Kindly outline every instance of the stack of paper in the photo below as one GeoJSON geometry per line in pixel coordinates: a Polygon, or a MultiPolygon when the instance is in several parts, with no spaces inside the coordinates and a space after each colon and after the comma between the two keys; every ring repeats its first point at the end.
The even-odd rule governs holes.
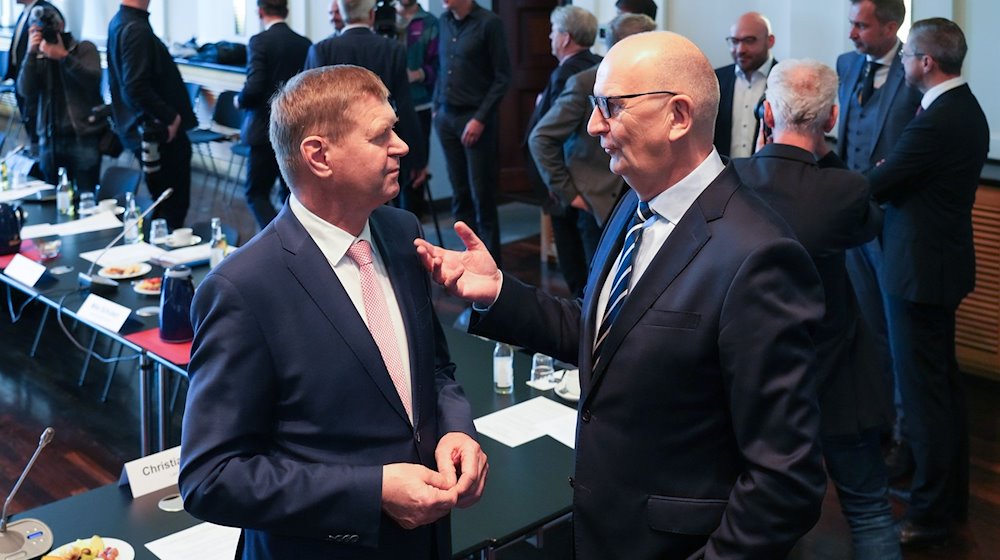
{"type": "Polygon", "coordinates": [[[547,434],[570,448],[575,448],[575,432],[577,411],[545,397],[537,397],[530,400],[487,415],[473,421],[478,432],[511,447],[515,447],[547,434]]]}
{"type": "Polygon", "coordinates": [[[104,212],[77,220],[55,224],[39,224],[22,227],[21,234],[22,239],[28,239],[51,236],[66,236],[123,227],[123,223],[111,212],[104,212]]]}
{"type": "Polygon", "coordinates": [[[105,254],[104,249],[100,249],[83,253],[79,257],[91,262],[95,262],[99,266],[124,265],[141,262],[147,262],[154,258],[158,258],[166,253],[164,250],[144,242],[122,245],[109,248],[105,254]]]}
{"type": "Polygon", "coordinates": [[[161,560],[188,560],[192,559],[207,560],[232,560],[235,556],[240,533],[240,529],[207,523],[203,523],[145,544],[146,548],[161,560]]]}
{"type": "Polygon", "coordinates": [[[0,202],[8,202],[22,199],[40,192],[53,189],[54,187],[42,181],[31,181],[20,186],[14,190],[4,191],[0,192],[0,202]]]}

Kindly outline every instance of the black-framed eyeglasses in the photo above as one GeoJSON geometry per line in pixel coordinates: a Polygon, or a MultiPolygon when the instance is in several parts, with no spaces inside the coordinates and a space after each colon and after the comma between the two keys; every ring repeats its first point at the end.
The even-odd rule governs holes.
{"type": "Polygon", "coordinates": [[[755,36],[738,37],[730,36],[725,38],[726,43],[731,47],[734,48],[738,47],[741,43],[749,47],[754,46],[762,38],[755,36]]]}
{"type": "Polygon", "coordinates": [[[907,57],[922,57],[927,53],[917,52],[908,53],[901,49],[898,53],[899,59],[904,59],[907,57]]]}
{"type": "Polygon", "coordinates": [[[610,119],[617,116],[620,113],[622,106],[618,101],[625,99],[637,98],[642,96],[662,94],[677,95],[681,94],[671,91],[654,91],[650,92],[612,96],[596,96],[592,95],[588,96],[592,106],[597,107],[605,119],[610,119]]]}

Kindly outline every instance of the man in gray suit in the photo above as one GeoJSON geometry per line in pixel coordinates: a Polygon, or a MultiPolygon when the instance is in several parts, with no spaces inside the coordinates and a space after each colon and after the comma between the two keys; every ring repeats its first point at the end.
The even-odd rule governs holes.
{"type": "MultiPolygon", "coordinates": [[[[920,97],[919,92],[905,84],[903,64],[898,55],[902,45],[896,35],[905,15],[904,0],[851,0],[849,20],[851,24],[850,37],[857,50],[839,55],[836,67],[840,81],[839,98],[841,114],[838,135],[838,154],[851,170],[864,171],[874,166],[886,156],[916,112],[920,97]]],[[[847,251],[847,267],[862,313],[871,326],[882,356],[890,363],[883,295],[877,274],[882,258],[881,240],[877,238],[861,247],[847,251]]],[[[900,475],[905,468],[890,465],[890,475],[900,475]]],[[[897,395],[897,433],[902,414],[897,395]]],[[[891,365],[885,375],[898,378],[898,371],[894,376],[891,365]]]]}
{"type": "MultiPolygon", "coordinates": [[[[563,227],[555,232],[561,271],[574,295],[582,296],[588,270],[599,240],[603,225],[618,199],[624,187],[624,180],[609,171],[610,156],[601,148],[599,139],[587,134],[587,124],[593,108],[587,98],[593,91],[598,65],[570,77],[559,97],[532,130],[529,139],[529,148],[541,178],[548,190],[568,209],[567,215],[576,215],[575,230],[563,227]],[[565,258],[569,255],[579,255],[584,258],[565,258]]],[[[616,17],[609,25],[608,49],[627,35],[655,30],[655,22],[645,14],[627,14],[616,17]]]]}

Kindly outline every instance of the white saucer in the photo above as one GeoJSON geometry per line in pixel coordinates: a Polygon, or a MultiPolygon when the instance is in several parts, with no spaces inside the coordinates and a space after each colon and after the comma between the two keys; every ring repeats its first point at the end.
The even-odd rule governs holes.
{"type": "Polygon", "coordinates": [[[565,372],[561,380],[555,387],[553,392],[562,399],[572,402],[578,402],[580,397],[579,374],[579,370],[573,369],[565,372]]]}
{"type": "Polygon", "coordinates": [[[164,244],[172,248],[178,248],[191,246],[199,244],[202,242],[202,238],[197,235],[192,235],[188,243],[182,243],[178,242],[172,235],[167,237],[166,241],[164,244]]]}
{"type": "MultiPolygon", "coordinates": [[[[94,208],[87,210],[80,210],[79,213],[82,216],[94,215],[105,211],[96,205],[94,208]]],[[[125,207],[117,206],[114,211],[115,215],[120,215],[124,213],[125,207]]]]}

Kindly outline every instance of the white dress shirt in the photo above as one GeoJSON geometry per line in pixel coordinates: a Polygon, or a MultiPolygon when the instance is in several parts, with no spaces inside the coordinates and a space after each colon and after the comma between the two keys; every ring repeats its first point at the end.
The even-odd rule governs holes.
{"type": "Polygon", "coordinates": [[[322,252],[343,286],[362,319],[367,323],[367,315],[365,310],[358,265],[345,253],[356,240],[366,240],[371,244],[374,268],[385,298],[402,364],[408,391],[412,391],[411,386],[411,369],[408,342],[401,312],[385,266],[378,249],[372,238],[370,225],[367,221],[362,232],[357,238],[345,231],[325,221],[306,208],[294,195],[289,195],[290,209],[322,252]]]}
{"type": "MultiPolygon", "coordinates": [[[[726,168],[714,147],[712,153],[687,176],[650,200],[649,204],[655,215],[644,223],[642,236],[633,263],[633,270],[630,277],[629,292],[632,291],[679,221],[702,193],[718,176],[726,168]]],[[[621,257],[620,252],[614,265],[605,279],[597,303],[597,320],[595,325],[599,326],[605,314],[613,281],[616,275],[621,257]]],[[[595,340],[599,329],[595,328],[595,340]]]]}
{"type": "Polygon", "coordinates": [[[924,110],[928,109],[935,100],[943,94],[951,90],[966,84],[966,81],[963,77],[959,76],[945,81],[929,89],[923,94],[920,105],[924,110]]]}
{"type": "Polygon", "coordinates": [[[755,134],[757,127],[757,120],[754,113],[757,104],[765,91],[767,77],[774,64],[774,57],[769,55],[767,61],[747,77],[739,65],[735,66],[736,79],[734,83],[732,110],[731,142],[729,156],[732,158],[752,156],[756,142],[755,134]]]}
{"type": "MultiPolygon", "coordinates": [[[[902,43],[897,39],[895,47],[891,49],[882,57],[878,59],[874,59],[871,55],[866,55],[866,62],[875,62],[879,64],[874,77],[874,87],[876,90],[882,87],[887,80],[891,65],[898,56],[898,51],[902,43]]],[[[864,74],[862,71],[862,78],[864,74]]]]}

